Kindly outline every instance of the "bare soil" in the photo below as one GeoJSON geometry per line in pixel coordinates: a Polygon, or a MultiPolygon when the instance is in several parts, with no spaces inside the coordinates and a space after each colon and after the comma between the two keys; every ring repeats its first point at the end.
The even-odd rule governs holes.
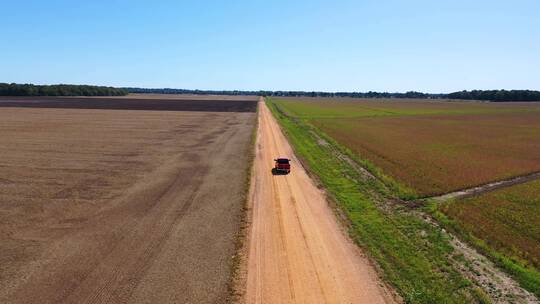
{"type": "MultiPolygon", "coordinates": [[[[0,303],[224,303],[228,294],[227,286],[231,273],[231,266],[242,208],[248,157],[249,140],[254,124],[255,114],[247,112],[187,112],[13,108],[3,108],[0,112],[0,242],[0,303]]],[[[82,99],[82,104],[93,104],[82,99]]]]}
{"type": "Polygon", "coordinates": [[[135,93],[124,96],[119,96],[116,98],[139,99],[165,99],[188,100],[234,100],[238,101],[239,100],[252,101],[256,102],[259,100],[259,96],[249,95],[222,95],[200,94],[169,94],[147,93],[135,93]]]}
{"type": "Polygon", "coordinates": [[[0,108],[4,107],[57,108],[88,109],[136,110],[169,111],[194,111],[217,112],[255,112],[257,104],[252,98],[234,99],[217,98],[216,96],[195,97],[179,96],[159,97],[154,95],[148,96],[136,95],[138,96],[112,97],[97,97],[93,98],[83,97],[0,97],[0,108]]]}

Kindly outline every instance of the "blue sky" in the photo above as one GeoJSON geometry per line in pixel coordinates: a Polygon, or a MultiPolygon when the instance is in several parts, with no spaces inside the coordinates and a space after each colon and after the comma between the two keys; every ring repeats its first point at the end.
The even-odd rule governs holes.
{"type": "Polygon", "coordinates": [[[479,0],[341,1],[128,1],[121,0],[99,1],[50,1],[0,1],[2,38],[0,49],[0,82],[51,84],[55,83],[96,84],[100,85],[205,89],[360,91],[404,91],[447,92],[465,89],[540,89],[540,0],[490,1],[479,0]]]}

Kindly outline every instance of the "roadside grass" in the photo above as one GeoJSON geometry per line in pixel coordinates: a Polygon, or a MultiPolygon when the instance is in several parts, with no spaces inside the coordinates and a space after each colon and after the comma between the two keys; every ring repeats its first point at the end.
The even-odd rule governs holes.
{"type": "Polygon", "coordinates": [[[384,185],[373,185],[379,181],[367,181],[345,161],[337,158],[332,151],[332,145],[321,145],[314,134],[315,129],[303,121],[283,115],[272,100],[267,99],[267,104],[281,126],[294,148],[296,153],[316,176],[339,208],[348,219],[351,237],[374,259],[382,270],[382,278],[393,286],[406,303],[484,303],[489,302],[484,293],[452,267],[449,257],[453,252],[446,235],[439,229],[399,208],[382,208],[376,200],[377,195],[372,194],[374,189],[383,189],[384,185]]]}
{"type": "Polygon", "coordinates": [[[514,277],[522,287],[540,297],[540,179],[523,184],[501,189],[475,197],[454,201],[450,201],[442,204],[430,203],[428,207],[431,214],[443,225],[473,245],[485,255],[491,258],[496,264],[514,277]]]}

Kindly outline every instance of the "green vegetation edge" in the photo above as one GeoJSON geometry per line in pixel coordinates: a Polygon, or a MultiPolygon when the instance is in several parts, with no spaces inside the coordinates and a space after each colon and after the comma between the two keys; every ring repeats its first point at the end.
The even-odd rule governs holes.
{"type": "Polygon", "coordinates": [[[267,98],[267,104],[291,143],[297,155],[309,169],[310,173],[315,175],[339,209],[346,216],[350,235],[378,265],[383,279],[393,286],[406,303],[490,303],[485,293],[460,274],[452,265],[451,260],[453,249],[447,237],[441,229],[429,224],[417,216],[398,208],[380,208],[376,199],[377,195],[372,193],[384,188],[378,181],[363,179],[348,163],[335,157],[330,147],[318,144],[314,129],[302,121],[285,116],[272,100],[267,98]]]}

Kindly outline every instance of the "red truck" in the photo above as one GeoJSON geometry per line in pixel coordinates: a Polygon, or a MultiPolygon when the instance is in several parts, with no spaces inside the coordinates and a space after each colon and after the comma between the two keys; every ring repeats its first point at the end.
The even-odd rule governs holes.
{"type": "Polygon", "coordinates": [[[282,157],[280,157],[275,159],[274,158],[275,164],[275,165],[274,169],[276,173],[283,173],[287,174],[290,173],[290,159],[282,157]]]}

